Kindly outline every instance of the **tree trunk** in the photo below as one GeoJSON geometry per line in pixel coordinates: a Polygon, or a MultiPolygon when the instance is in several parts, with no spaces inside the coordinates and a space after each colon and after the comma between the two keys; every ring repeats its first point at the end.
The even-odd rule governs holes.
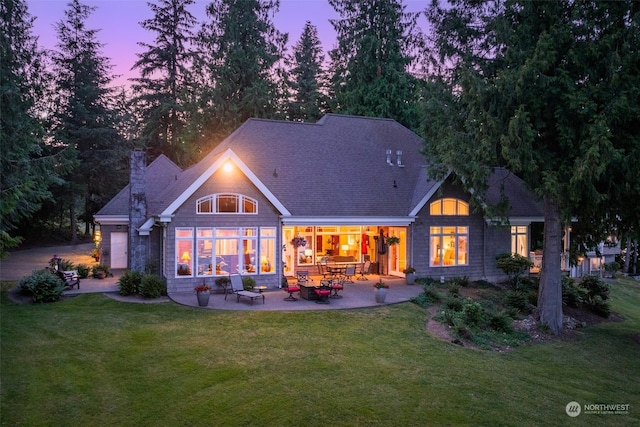
{"type": "Polygon", "coordinates": [[[627,239],[626,245],[626,249],[627,249],[625,254],[624,261],[623,272],[628,273],[630,273],[630,262],[631,258],[632,240],[629,236],[627,239]]]}
{"type": "Polygon", "coordinates": [[[553,334],[557,334],[561,331],[563,322],[562,303],[561,270],[561,256],[562,226],[558,201],[552,195],[544,195],[544,222],[543,255],[537,307],[537,311],[541,324],[547,326],[553,334]]]}
{"type": "Polygon", "coordinates": [[[637,271],[638,257],[638,248],[639,250],[638,244],[638,240],[636,239],[633,240],[634,246],[634,256],[633,254],[634,259],[632,273],[634,275],[636,275],[637,271]]]}
{"type": "Polygon", "coordinates": [[[72,201],[69,210],[70,220],[71,244],[77,244],[78,242],[77,229],[77,221],[74,203],[73,199],[72,201]]]}

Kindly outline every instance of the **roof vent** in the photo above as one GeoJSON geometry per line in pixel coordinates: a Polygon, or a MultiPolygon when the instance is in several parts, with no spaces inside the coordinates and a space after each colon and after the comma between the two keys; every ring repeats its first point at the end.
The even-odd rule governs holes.
{"type": "Polygon", "coordinates": [[[389,166],[394,166],[394,165],[391,159],[392,150],[391,149],[387,149],[386,152],[386,161],[389,166]]]}
{"type": "Polygon", "coordinates": [[[404,165],[402,162],[402,150],[398,150],[396,151],[397,161],[397,166],[400,167],[404,167],[404,165]]]}

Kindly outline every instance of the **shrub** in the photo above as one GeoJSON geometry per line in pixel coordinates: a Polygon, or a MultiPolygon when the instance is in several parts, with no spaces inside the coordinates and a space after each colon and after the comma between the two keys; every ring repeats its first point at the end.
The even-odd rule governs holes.
{"type": "Polygon", "coordinates": [[[533,262],[527,258],[518,254],[506,253],[503,253],[496,255],[497,267],[509,276],[509,282],[517,286],[519,276],[521,276],[525,271],[533,266],[533,262]]]}
{"type": "Polygon", "coordinates": [[[128,295],[139,294],[142,280],[142,273],[135,271],[126,271],[121,277],[118,282],[119,289],[119,293],[124,296],[128,295]]]}
{"type": "Polygon", "coordinates": [[[224,288],[224,287],[229,285],[231,281],[229,277],[227,276],[220,276],[222,277],[217,277],[214,282],[218,287],[224,288]]]}
{"type": "Polygon", "coordinates": [[[471,283],[470,279],[466,276],[462,276],[464,277],[456,277],[452,279],[452,283],[456,285],[458,285],[458,287],[469,287],[470,283],[471,283]]]}
{"type": "Polygon", "coordinates": [[[411,301],[423,307],[427,307],[439,302],[442,298],[441,296],[435,289],[432,285],[427,286],[423,286],[423,292],[417,296],[411,299],[411,301]]]}
{"type": "Polygon", "coordinates": [[[610,316],[610,308],[608,302],[603,300],[600,296],[595,296],[589,300],[587,304],[592,312],[599,316],[607,318],[610,316]]]}
{"type": "Polygon", "coordinates": [[[587,296],[590,299],[596,296],[602,297],[602,300],[607,300],[610,292],[609,285],[605,282],[598,276],[585,276],[580,282],[580,286],[586,290],[587,296]]]}
{"type": "Polygon", "coordinates": [[[161,278],[155,275],[149,274],[143,275],[141,280],[139,292],[143,297],[148,298],[157,298],[161,296],[166,295],[166,285],[165,281],[161,278]]]}
{"type": "Polygon", "coordinates": [[[527,307],[527,297],[526,293],[520,290],[508,290],[505,295],[505,306],[511,307],[520,311],[524,311],[527,307]]]}
{"type": "Polygon", "coordinates": [[[582,302],[583,298],[586,293],[583,288],[577,285],[575,280],[566,276],[562,276],[562,300],[564,305],[571,307],[577,307],[582,302]]]}
{"type": "Polygon", "coordinates": [[[244,290],[252,291],[254,288],[256,283],[254,279],[252,277],[246,276],[242,278],[243,286],[244,290]]]}
{"type": "Polygon", "coordinates": [[[90,267],[84,264],[79,264],[76,268],[78,275],[79,278],[87,278],[89,275],[91,269],[90,268],[90,267]]]}
{"type": "Polygon", "coordinates": [[[71,261],[66,259],[61,259],[60,262],[60,269],[64,271],[76,270],[75,264],[71,261]]]}
{"type": "Polygon", "coordinates": [[[512,323],[512,319],[510,315],[505,312],[497,312],[490,315],[488,322],[489,327],[496,331],[506,333],[511,333],[513,330],[512,323]]]}
{"type": "Polygon", "coordinates": [[[22,278],[19,283],[19,288],[24,292],[31,296],[33,301],[38,303],[51,302],[59,300],[65,288],[64,282],[57,276],[46,270],[33,271],[32,275],[22,278]]]}
{"type": "Polygon", "coordinates": [[[454,281],[452,281],[448,286],[450,296],[458,297],[460,292],[461,285],[457,283],[454,281]]]}
{"type": "Polygon", "coordinates": [[[461,312],[463,308],[463,303],[462,299],[452,296],[448,296],[445,301],[445,307],[450,310],[456,311],[457,312],[461,312]]]}
{"type": "Polygon", "coordinates": [[[485,316],[485,312],[483,308],[479,303],[474,301],[468,298],[464,303],[463,308],[463,314],[466,324],[470,326],[476,326],[480,325],[483,321],[485,316]]]}

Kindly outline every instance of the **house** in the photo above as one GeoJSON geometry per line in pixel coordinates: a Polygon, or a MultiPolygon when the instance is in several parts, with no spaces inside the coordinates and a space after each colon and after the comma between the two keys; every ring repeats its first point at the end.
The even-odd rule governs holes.
{"type": "Polygon", "coordinates": [[[189,291],[197,283],[235,272],[253,276],[258,284],[273,288],[281,286],[281,275],[293,275],[298,269],[316,273],[316,264],[327,262],[371,261],[375,273],[402,277],[405,267],[414,266],[417,276],[485,278],[491,280],[503,275],[496,267],[495,254],[511,251],[529,255],[529,224],[544,219],[541,205],[520,179],[505,169],[496,169],[491,176],[486,202],[498,202],[502,191],[509,199],[509,226],[498,226],[470,206],[470,196],[450,177],[442,181],[429,180],[420,137],[393,120],[329,114],[315,123],[307,123],[257,119],[249,119],[198,163],[183,171],[162,155],[147,166],[143,151],[131,153],[131,182],[94,216],[102,229],[102,260],[112,268],[155,269],[167,279],[168,291],[189,291]],[[399,243],[388,247],[385,243],[389,237],[398,237],[399,243]]]}

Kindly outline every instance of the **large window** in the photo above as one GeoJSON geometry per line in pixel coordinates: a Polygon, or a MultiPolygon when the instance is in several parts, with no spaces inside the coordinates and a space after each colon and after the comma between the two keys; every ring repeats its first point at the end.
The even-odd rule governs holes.
{"type": "Polygon", "coordinates": [[[176,228],[176,249],[175,254],[177,267],[176,272],[177,276],[193,276],[193,234],[194,232],[192,228],[176,228]]]}
{"type": "Polygon", "coordinates": [[[514,254],[518,254],[524,257],[529,257],[528,238],[528,226],[511,226],[511,252],[514,254]]]}
{"type": "Polygon", "coordinates": [[[468,265],[468,227],[446,227],[430,227],[430,266],[451,266],[468,265]]]}
{"type": "Polygon", "coordinates": [[[250,197],[244,195],[232,193],[222,193],[218,194],[208,195],[197,200],[196,205],[198,214],[257,214],[257,201],[250,197]]]}
{"type": "Polygon", "coordinates": [[[457,199],[449,198],[444,198],[435,201],[430,204],[430,215],[446,215],[469,216],[469,205],[465,202],[461,200],[457,199]]]}
{"type": "MultiPolygon", "coordinates": [[[[258,227],[228,227],[220,228],[206,227],[204,228],[197,228],[195,236],[196,260],[196,276],[203,277],[218,275],[219,276],[235,273],[248,274],[264,274],[275,273],[275,265],[276,231],[275,227],[264,227],[260,229],[262,236],[258,236],[258,227]]],[[[189,258],[189,263],[184,266],[189,269],[189,274],[180,274],[180,264],[184,264],[179,256],[178,276],[192,276],[191,269],[193,248],[193,229],[178,229],[176,236],[176,243],[177,253],[181,253],[185,260],[189,258]],[[190,256],[184,256],[185,251],[190,256]]]]}

